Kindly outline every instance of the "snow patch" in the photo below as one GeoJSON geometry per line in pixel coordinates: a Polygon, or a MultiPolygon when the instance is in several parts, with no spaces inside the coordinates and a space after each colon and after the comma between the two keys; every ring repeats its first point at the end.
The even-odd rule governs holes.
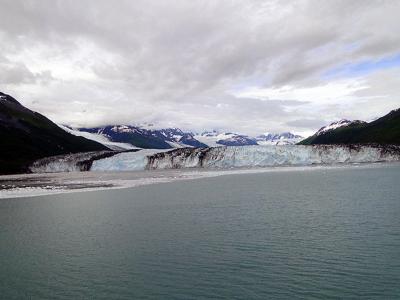
{"type": "Polygon", "coordinates": [[[327,132],[329,132],[342,127],[346,127],[353,124],[357,124],[366,123],[364,122],[359,120],[351,121],[344,119],[341,120],[336,122],[334,122],[329,125],[323,127],[318,130],[315,134],[315,136],[318,136],[323,134],[327,132]]]}

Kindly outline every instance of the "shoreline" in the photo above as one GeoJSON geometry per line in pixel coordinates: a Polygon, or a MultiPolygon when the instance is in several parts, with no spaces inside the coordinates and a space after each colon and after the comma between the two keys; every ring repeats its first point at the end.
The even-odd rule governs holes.
{"type": "Polygon", "coordinates": [[[44,173],[5,175],[0,175],[0,199],[21,198],[66,193],[106,190],[114,189],[131,188],[139,186],[173,182],[183,180],[189,180],[229,175],[250,174],[273,172],[296,171],[328,170],[333,169],[345,169],[358,167],[369,168],[379,165],[395,164],[400,162],[377,162],[375,163],[354,163],[302,165],[292,165],[261,167],[212,168],[159,169],[155,170],[123,171],[99,171],[77,172],[51,173],[44,173]]]}

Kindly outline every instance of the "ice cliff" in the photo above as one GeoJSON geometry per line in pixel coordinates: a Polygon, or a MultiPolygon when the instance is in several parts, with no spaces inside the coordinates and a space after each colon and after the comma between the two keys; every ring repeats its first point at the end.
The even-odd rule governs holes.
{"type": "Polygon", "coordinates": [[[33,173],[43,173],[66,172],[70,172],[89,171],[91,168],[94,161],[111,157],[120,152],[117,151],[95,151],[91,152],[86,152],[73,154],[61,155],[43,158],[36,161],[27,167],[33,173]]]}
{"type": "Polygon", "coordinates": [[[314,145],[310,146],[288,145],[286,146],[249,146],[227,147],[203,148],[189,148],[179,149],[163,153],[158,153],[148,157],[147,169],[189,168],[190,167],[241,167],[289,165],[296,165],[348,163],[380,162],[383,161],[395,161],[400,160],[400,146],[363,145],[314,145]]]}
{"type": "Polygon", "coordinates": [[[389,161],[400,161],[400,147],[392,145],[357,145],[351,145],[315,145],[259,146],[244,146],[201,148],[184,148],[172,150],[163,150],[151,149],[132,152],[117,153],[111,151],[70,155],[47,158],[37,161],[29,167],[32,172],[55,172],[78,171],[107,171],[130,170],[161,169],[192,168],[192,167],[209,168],[217,167],[221,168],[236,167],[259,167],[285,165],[333,164],[340,163],[365,163],[389,161]]]}

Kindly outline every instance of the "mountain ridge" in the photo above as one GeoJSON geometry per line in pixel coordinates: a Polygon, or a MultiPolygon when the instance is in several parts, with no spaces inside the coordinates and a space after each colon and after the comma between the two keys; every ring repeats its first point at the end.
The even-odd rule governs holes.
{"type": "Polygon", "coordinates": [[[127,125],[107,125],[109,126],[90,128],[78,128],[78,130],[86,132],[104,135],[114,142],[125,143],[129,143],[137,147],[148,149],[173,149],[173,148],[189,146],[196,147],[206,147],[208,146],[193,138],[193,134],[189,133],[185,133],[181,130],[177,128],[157,129],[146,129],[139,126],[127,125]]]}
{"type": "Polygon", "coordinates": [[[215,131],[206,131],[200,134],[196,134],[191,132],[184,132],[178,128],[172,128],[156,129],[146,128],[136,125],[106,125],[108,126],[89,128],[76,128],[77,132],[85,132],[103,136],[109,139],[110,142],[119,143],[128,143],[134,146],[147,149],[151,148],[162,149],[167,149],[189,147],[205,147],[228,146],[268,145],[290,145],[298,142],[304,137],[287,132],[280,134],[271,134],[252,137],[229,132],[227,133],[222,133],[215,131]]]}
{"type": "Polygon", "coordinates": [[[323,132],[323,127],[312,136],[300,142],[301,145],[328,144],[355,144],[359,143],[364,144],[369,143],[392,144],[400,145],[400,108],[398,109],[394,109],[384,116],[376,120],[369,123],[357,120],[336,128],[323,132]]]}

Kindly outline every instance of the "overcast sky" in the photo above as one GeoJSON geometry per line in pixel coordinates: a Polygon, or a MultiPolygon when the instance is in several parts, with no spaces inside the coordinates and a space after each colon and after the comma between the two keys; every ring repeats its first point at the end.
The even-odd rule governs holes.
{"type": "Polygon", "coordinates": [[[77,127],[89,127],[111,124],[130,124],[151,123],[158,127],[178,127],[185,131],[201,132],[207,130],[230,131],[243,134],[279,133],[288,131],[308,136],[323,126],[342,118],[368,120],[385,115],[391,110],[400,107],[400,1],[368,0],[294,1],[210,0],[206,1],[136,0],[56,1],[0,0],[0,91],[11,95],[24,105],[47,116],[54,122],[77,127]]]}

